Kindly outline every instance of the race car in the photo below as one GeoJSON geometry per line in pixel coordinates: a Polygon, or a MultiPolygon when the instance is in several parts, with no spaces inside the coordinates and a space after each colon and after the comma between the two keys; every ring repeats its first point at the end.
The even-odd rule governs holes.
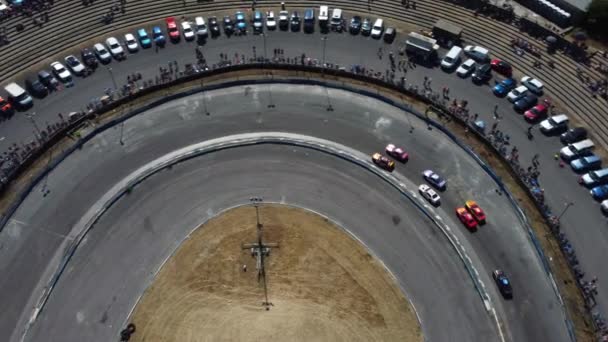
{"type": "Polygon", "coordinates": [[[393,144],[388,144],[385,149],[386,153],[390,156],[401,162],[407,162],[409,158],[409,154],[402,149],[403,148],[397,147],[393,144]]]}
{"type": "Polygon", "coordinates": [[[372,156],[372,160],[375,164],[384,169],[390,172],[394,170],[395,166],[395,162],[391,160],[387,157],[379,153],[374,153],[372,156]]]}
{"type": "Polygon", "coordinates": [[[437,207],[440,203],[440,197],[432,188],[425,184],[421,184],[419,187],[419,193],[433,205],[437,207]]]}
{"type": "Polygon", "coordinates": [[[486,220],[486,216],[484,212],[475,201],[471,200],[469,200],[465,202],[465,207],[480,225],[481,225],[485,224],[486,220]]]}
{"type": "Polygon", "coordinates": [[[463,207],[459,207],[457,208],[456,209],[456,213],[461,222],[471,231],[475,231],[477,228],[477,223],[476,221],[470,213],[463,207]]]}
{"type": "Polygon", "coordinates": [[[505,299],[511,299],[513,295],[512,287],[510,282],[508,278],[505,273],[501,270],[497,270],[493,271],[492,276],[500,292],[505,299]]]}
{"type": "Polygon", "coordinates": [[[447,185],[447,181],[445,180],[433,171],[431,170],[424,170],[422,174],[423,178],[429,183],[437,189],[441,191],[445,190],[447,185]]]}

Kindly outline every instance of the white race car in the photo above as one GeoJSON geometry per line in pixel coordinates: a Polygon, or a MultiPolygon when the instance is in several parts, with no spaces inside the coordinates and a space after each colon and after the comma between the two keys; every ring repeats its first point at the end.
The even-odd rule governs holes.
{"type": "Polygon", "coordinates": [[[440,197],[431,187],[426,184],[421,184],[419,187],[419,193],[433,205],[437,207],[440,203],[440,197]]]}

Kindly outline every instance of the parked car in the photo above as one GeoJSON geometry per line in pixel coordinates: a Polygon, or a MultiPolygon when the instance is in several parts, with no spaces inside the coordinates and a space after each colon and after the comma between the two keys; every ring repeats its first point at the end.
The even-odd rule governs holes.
{"type": "Polygon", "coordinates": [[[525,86],[532,92],[537,95],[542,95],[544,87],[542,83],[538,80],[534,78],[528,76],[524,76],[521,80],[521,84],[525,86]]]}
{"type": "Polygon", "coordinates": [[[175,42],[180,40],[180,33],[176,22],[174,17],[169,17],[165,19],[168,35],[171,40],[175,42]]]}
{"type": "Polygon", "coordinates": [[[608,200],[605,200],[601,202],[600,208],[602,212],[605,216],[608,216],[608,200]]]}
{"type": "Polygon", "coordinates": [[[181,23],[182,29],[182,33],[186,41],[190,41],[194,40],[195,36],[195,33],[191,25],[188,21],[182,21],[181,23]]]}
{"type": "Polygon", "coordinates": [[[253,15],[253,27],[254,33],[261,33],[263,32],[264,24],[264,20],[263,15],[261,11],[255,11],[253,15]]]}
{"type": "Polygon", "coordinates": [[[397,32],[395,27],[388,27],[385,31],[383,38],[384,42],[390,44],[395,40],[397,32]]]}
{"type": "Polygon", "coordinates": [[[126,45],[128,51],[132,53],[134,53],[138,51],[139,50],[139,46],[133,34],[129,33],[128,33],[124,35],[125,41],[125,47],[126,45]]]}
{"type": "Polygon", "coordinates": [[[157,46],[161,46],[161,47],[165,46],[166,42],[166,39],[163,33],[161,28],[158,26],[154,26],[152,30],[152,36],[154,41],[157,46]]]}
{"type": "Polygon", "coordinates": [[[460,63],[460,55],[462,51],[462,49],[461,48],[457,46],[453,46],[446,54],[442,60],[441,62],[441,66],[442,68],[447,70],[451,70],[455,67],[460,63]]]}
{"type": "Polygon", "coordinates": [[[275,15],[273,11],[271,11],[267,13],[266,20],[266,25],[267,29],[271,30],[275,30],[277,25],[275,15]]]}
{"type": "Polygon", "coordinates": [[[81,57],[84,64],[88,67],[92,69],[93,69],[97,68],[98,64],[97,58],[93,52],[87,48],[84,48],[81,52],[81,57]]]}
{"type": "Polygon", "coordinates": [[[74,74],[78,75],[82,75],[84,74],[86,69],[84,65],[74,56],[73,55],[69,55],[64,59],[67,66],[71,69],[74,74]]]}
{"type": "Polygon", "coordinates": [[[525,120],[531,123],[535,123],[545,118],[547,114],[548,110],[547,106],[544,104],[538,104],[524,113],[524,116],[525,120]]]}
{"type": "Polygon", "coordinates": [[[33,96],[37,98],[43,98],[47,96],[49,92],[48,88],[44,85],[37,79],[29,79],[29,78],[25,80],[25,86],[27,91],[33,96]]]}
{"type": "Polygon", "coordinates": [[[299,13],[297,11],[293,11],[291,17],[290,23],[291,31],[297,32],[295,31],[300,31],[301,26],[301,22],[299,13]]]}
{"type": "Polygon", "coordinates": [[[590,139],[586,139],[581,141],[567,145],[560,150],[560,156],[563,160],[568,161],[582,157],[586,156],[591,155],[595,145],[590,139]]]}
{"type": "Polygon", "coordinates": [[[122,59],[124,55],[124,51],[118,40],[114,37],[110,37],[106,39],[106,45],[107,45],[110,52],[114,58],[118,59],[122,59]]]}
{"type": "Polygon", "coordinates": [[[464,78],[468,77],[469,74],[476,68],[476,64],[474,60],[472,59],[468,59],[458,67],[456,71],[456,74],[461,77],[464,78]]]}
{"type": "Polygon", "coordinates": [[[314,32],[315,22],[315,14],[314,9],[310,8],[307,8],[304,13],[304,32],[309,33],[310,33],[314,32]]]}
{"type": "Polygon", "coordinates": [[[372,38],[377,39],[381,38],[382,35],[384,31],[383,19],[378,18],[375,22],[373,26],[372,25],[371,36],[372,38]]]}
{"type": "Polygon", "coordinates": [[[591,153],[590,155],[572,160],[570,163],[571,168],[578,173],[586,172],[598,169],[601,167],[602,162],[601,158],[591,153]]]}
{"type": "Polygon", "coordinates": [[[38,78],[43,85],[44,85],[52,91],[57,89],[56,88],[59,86],[59,82],[52,74],[45,70],[42,70],[38,72],[38,78]]]}
{"type": "Polygon", "coordinates": [[[112,55],[110,53],[103,44],[99,43],[96,43],[93,47],[94,50],[97,57],[101,62],[105,64],[109,63],[112,59],[112,55]]]}
{"type": "Polygon", "coordinates": [[[208,23],[210,32],[212,37],[216,37],[220,35],[221,33],[220,27],[216,17],[214,16],[210,17],[209,17],[207,21],[208,23]]]}
{"type": "Polygon", "coordinates": [[[367,36],[369,36],[371,33],[372,28],[371,19],[369,18],[365,18],[362,23],[361,26],[361,34],[367,36]]]}
{"type": "Polygon", "coordinates": [[[361,30],[362,18],[359,16],[353,16],[351,19],[349,26],[349,32],[352,34],[358,34],[361,30]]]}
{"type": "Polygon", "coordinates": [[[567,116],[563,114],[555,115],[545,120],[541,121],[540,126],[540,131],[548,135],[553,134],[560,133],[566,130],[569,120],[567,116]]]}
{"type": "Polygon", "coordinates": [[[567,131],[560,136],[560,141],[564,144],[568,144],[580,141],[587,138],[587,131],[585,128],[581,127],[575,127],[577,128],[572,128],[567,131]]]}
{"type": "Polygon", "coordinates": [[[600,201],[606,200],[608,197],[608,185],[601,185],[591,189],[590,192],[591,195],[595,200],[600,201]]]}
{"type": "Polygon", "coordinates": [[[283,10],[279,12],[279,28],[282,30],[287,30],[289,26],[289,12],[285,10],[283,10]]]}
{"type": "Polygon", "coordinates": [[[583,175],[579,179],[579,183],[589,188],[590,188],[604,184],[608,182],[608,168],[603,168],[605,169],[595,170],[591,171],[583,175]]]}
{"type": "Polygon", "coordinates": [[[8,117],[14,114],[14,109],[10,103],[1,97],[0,98],[0,115],[5,116],[3,117],[8,117]]]}
{"type": "Polygon", "coordinates": [[[10,83],[4,87],[5,91],[8,93],[8,101],[10,104],[18,109],[25,110],[33,106],[33,100],[31,96],[27,93],[25,89],[24,89],[16,83],[12,82],[14,83],[10,83]]]}
{"type": "Polygon", "coordinates": [[[492,70],[490,65],[488,64],[480,64],[482,65],[477,65],[472,75],[472,80],[473,82],[478,84],[487,83],[488,80],[492,78],[491,70],[492,70]]]}
{"type": "Polygon", "coordinates": [[[237,11],[235,15],[236,29],[241,33],[246,33],[247,29],[246,18],[244,13],[240,11],[237,11]]]}
{"type": "Polygon", "coordinates": [[[137,31],[138,38],[142,48],[150,48],[152,45],[152,41],[149,37],[145,29],[142,28],[137,31]]]}
{"type": "Polygon", "coordinates": [[[517,84],[515,80],[511,78],[507,78],[496,84],[493,88],[493,93],[497,96],[501,97],[506,96],[506,94],[516,87],[517,84]]]}
{"type": "Polygon", "coordinates": [[[538,103],[538,97],[532,94],[529,94],[515,101],[514,106],[513,106],[515,111],[519,112],[523,112],[529,109],[534,106],[538,103]]]}
{"type": "Polygon", "coordinates": [[[515,102],[526,95],[528,91],[527,87],[523,86],[519,86],[512,90],[507,94],[507,99],[511,102],[515,102]]]}
{"type": "Polygon", "coordinates": [[[228,36],[233,34],[234,32],[234,27],[233,22],[230,16],[224,16],[223,21],[223,25],[225,34],[228,35],[228,36]]]}
{"type": "Polygon", "coordinates": [[[467,45],[469,46],[465,46],[464,51],[465,55],[466,55],[480,63],[486,63],[489,59],[489,52],[490,51],[485,48],[479,46],[475,46],[467,45]]]}
{"type": "Polygon", "coordinates": [[[492,276],[502,296],[506,299],[512,299],[513,295],[513,292],[511,284],[508,278],[505,273],[501,270],[497,270],[493,271],[492,276]]]}
{"type": "Polygon", "coordinates": [[[194,28],[196,32],[196,36],[200,39],[205,39],[208,35],[208,28],[204,18],[201,16],[195,17],[194,28]]]}
{"type": "Polygon", "coordinates": [[[72,77],[70,72],[59,62],[55,62],[51,63],[51,68],[59,80],[64,83],[68,83],[72,81],[72,77]]]}
{"type": "Polygon", "coordinates": [[[490,64],[493,70],[505,76],[510,77],[511,77],[512,73],[512,66],[508,63],[504,61],[497,59],[493,59],[490,64]]]}

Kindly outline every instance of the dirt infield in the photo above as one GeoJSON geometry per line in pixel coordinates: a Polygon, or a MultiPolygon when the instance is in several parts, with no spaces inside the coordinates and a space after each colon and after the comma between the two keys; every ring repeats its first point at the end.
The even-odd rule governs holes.
{"type": "Polygon", "coordinates": [[[266,262],[266,268],[270,308],[267,312],[263,305],[265,292],[257,279],[256,260],[242,244],[256,242],[256,216],[254,207],[243,207],[231,210],[207,222],[190,236],[162,268],[153,284],[144,294],[134,311],[130,321],[136,324],[137,330],[130,341],[248,341],[265,339],[292,341],[422,341],[421,330],[412,308],[390,275],[361,245],[342,230],[319,216],[299,209],[282,206],[261,206],[260,213],[265,242],[279,243],[278,248],[273,248],[266,262]],[[243,265],[247,265],[247,271],[243,273],[243,265]]]}

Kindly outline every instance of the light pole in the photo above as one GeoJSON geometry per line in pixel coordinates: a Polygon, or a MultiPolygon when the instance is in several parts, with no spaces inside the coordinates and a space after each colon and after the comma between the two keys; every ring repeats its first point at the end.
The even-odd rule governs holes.
{"type": "Polygon", "coordinates": [[[572,202],[567,202],[564,209],[563,210],[559,216],[558,215],[557,221],[559,222],[563,215],[565,214],[569,207],[574,205],[574,203],[572,202]]]}
{"type": "MultiPolygon", "coordinates": [[[[328,37],[324,35],[321,39],[323,42],[323,47],[322,66],[322,78],[324,79],[325,62],[326,52],[326,42],[328,39],[328,37]]],[[[333,108],[331,104],[328,90],[326,84],[324,88],[325,90],[328,105],[326,109],[328,110],[326,111],[333,111],[333,108]]]]}
{"type": "Polygon", "coordinates": [[[201,82],[202,98],[205,114],[207,116],[211,115],[210,114],[207,108],[206,97],[205,99],[204,81],[204,77],[201,77],[201,82]]]}
{"type": "Polygon", "coordinates": [[[106,66],[107,69],[109,73],[115,90],[118,90],[117,84],[115,78],[113,74],[112,69],[113,68],[109,67],[106,66]]]}
{"type": "MultiPolygon", "coordinates": [[[[273,101],[271,90],[271,85],[269,82],[267,85],[267,89],[269,97],[269,104],[266,106],[269,108],[275,108],[275,105],[273,101]]],[[[262,69],[266,63],[267,59],[267,50],[266,37],[266,33],[261,33],[262,37],[263,37],[264,53],[264,61],[262,65],[262,69]]],[[[269,71],[269,75],[273,75],[270,73],[269,71]]]]}
{"type": "Polygon", "coordinates": [[[266,37],[266,33],[261,33],[261,34],[263,38],[264,54],[264,64],[266,63],[267,59],[267,50],[266,37]]]}
{"type": "Polygon", "coordinates": [[[325,66],[326,48],[326,42],[328,39],[328,37],[327,36],[323,36],[321,39],[323,42],[323,47],[322,64],[322,71],[324,70],[325,66]]]}
{"type": "Polygon", "coordinates": [[[33,112],[31,113],[27,113],[26,116],[32,124],[35,130],[37,137],[40,141],[42,141],[42,137],[41,132],[34,118],[36,114],[37,113],[33,112]]]}

